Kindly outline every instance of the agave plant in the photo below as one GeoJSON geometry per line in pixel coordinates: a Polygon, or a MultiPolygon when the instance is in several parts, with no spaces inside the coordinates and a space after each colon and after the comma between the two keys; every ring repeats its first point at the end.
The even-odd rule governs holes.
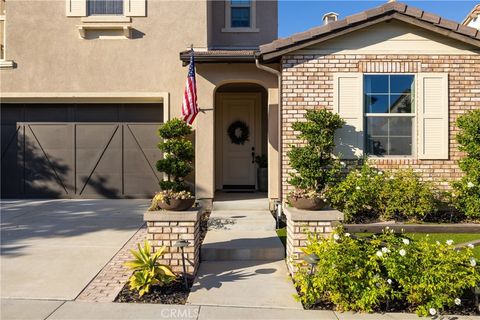
{"type": "Polygon", "coordinates": [[[170,268],[166,265],[158,263],[158,259],[165,253],[166,247],[164,246],[154,253],[151,252],[151,247],[147,240],[145,241],[144,246],[138,245],[138,251],[130,250],[135,259],[127,262],[125,264],[129,269],[133,270],[133,274],[130,279],[130,289],[138,291],[141,297],[144,293],[148,293],[151,285],[164,285],[169,283],[174,280],[176,276],[170,268]]]}

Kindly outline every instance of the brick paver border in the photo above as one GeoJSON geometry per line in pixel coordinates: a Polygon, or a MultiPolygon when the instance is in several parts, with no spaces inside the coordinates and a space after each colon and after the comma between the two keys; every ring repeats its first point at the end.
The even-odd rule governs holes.
{"type": "Polygon", "coordinates": [[[136,249],[137,243],[143,243],[147,236],[147,229],[145,223],[127,242],[103,268],[78,296],[75,300],[86,302],[112,302],[116,297],[123,287],[132,273],[129,269],[124,266],[125,261],[131,260],[130,249],[136,249]]]}

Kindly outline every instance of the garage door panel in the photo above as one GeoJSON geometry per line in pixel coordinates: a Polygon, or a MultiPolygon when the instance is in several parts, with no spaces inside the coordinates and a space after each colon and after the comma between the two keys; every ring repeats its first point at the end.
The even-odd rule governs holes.
{"type": "Polygon", "coordinates": [[[159,138],[155,138],[155,133],[158,129],[159,124],[126,124],[124,127],[124,188],[125,193],[150,196],[159,188],[160,175],[156,169],[155,162],[161,158],[161,152],[156,146],[159,138]]]}
{"type": "Polygon", "coordinates": [[[33,196],[65,196],[72,192],[72,183],[73,159],[71,149],[69,145],[71,138],[71,129],[69,125],[53,124],[34,125],[28,124],[24,124],[24,144],[23,155],[21,152],[21,161],[24,165],[24,193],[33,196]]]}
{"type": "Polygon", "coordinates": [[[2,165],[2,197],[12,196],[19,197],[97,198],[149,197],[159,189],[158,184],[162,176],[156,169],[155,163],[163,156],[157,147],[160,138],[156,135],[163,116],[162,104],[134,105],[108,104],[86,105],[61,104],[55,105],[38,104],[36,105],[14,105],[2,106],[2,165]]]}
{"type": "Polygon", "coordinates": [[[21,150],[19,139],[19,134],[23,127],[14,125],[2,125],[1,132],[1,173],[2,171],[1,180],[1,190],[4,195],[13,196],[21,192],[19,180],[20,180],[19,173],[17,166],[17,160],[19,156],[19,150],[21,150]]]}

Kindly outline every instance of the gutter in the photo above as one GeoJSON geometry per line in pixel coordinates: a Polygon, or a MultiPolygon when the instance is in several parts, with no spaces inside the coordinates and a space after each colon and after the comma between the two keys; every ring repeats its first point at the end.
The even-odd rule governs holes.
{"type": "Polygon", "coordinates": [[[282,118],[282,81],[281,72],[273,68],[263,65],[259,62],[258,57],[255,57],[255,64],[258,69],[268,72],[277,76],[278,80],[278,180],[279,178],[278,185],[278,200],[281,207],[283,202],[282,177],[282,118]]]}

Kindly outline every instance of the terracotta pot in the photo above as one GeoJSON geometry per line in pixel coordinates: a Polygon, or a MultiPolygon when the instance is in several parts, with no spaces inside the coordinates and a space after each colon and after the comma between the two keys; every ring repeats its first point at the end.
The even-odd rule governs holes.
{"type": "Polygon", "coordinates": [[[187,210],[191,208],[195,202],[195,198],[191,198],[189,199],[173,199],[168,202],[170,203],[163,202],[159,202],[158,205],[161,209],[165,210],[174,211],[183,211],[187,210]]]}
{"type": "Polygon", "coordinates": [[[312,198],[314,199],[306,198],[296,198],[290,197],[288,200],[290,204],[294,207],[298,209],[305,210],[319,210],[323,208],[327,205],[326,201],[320,198],[312,198]]]}

